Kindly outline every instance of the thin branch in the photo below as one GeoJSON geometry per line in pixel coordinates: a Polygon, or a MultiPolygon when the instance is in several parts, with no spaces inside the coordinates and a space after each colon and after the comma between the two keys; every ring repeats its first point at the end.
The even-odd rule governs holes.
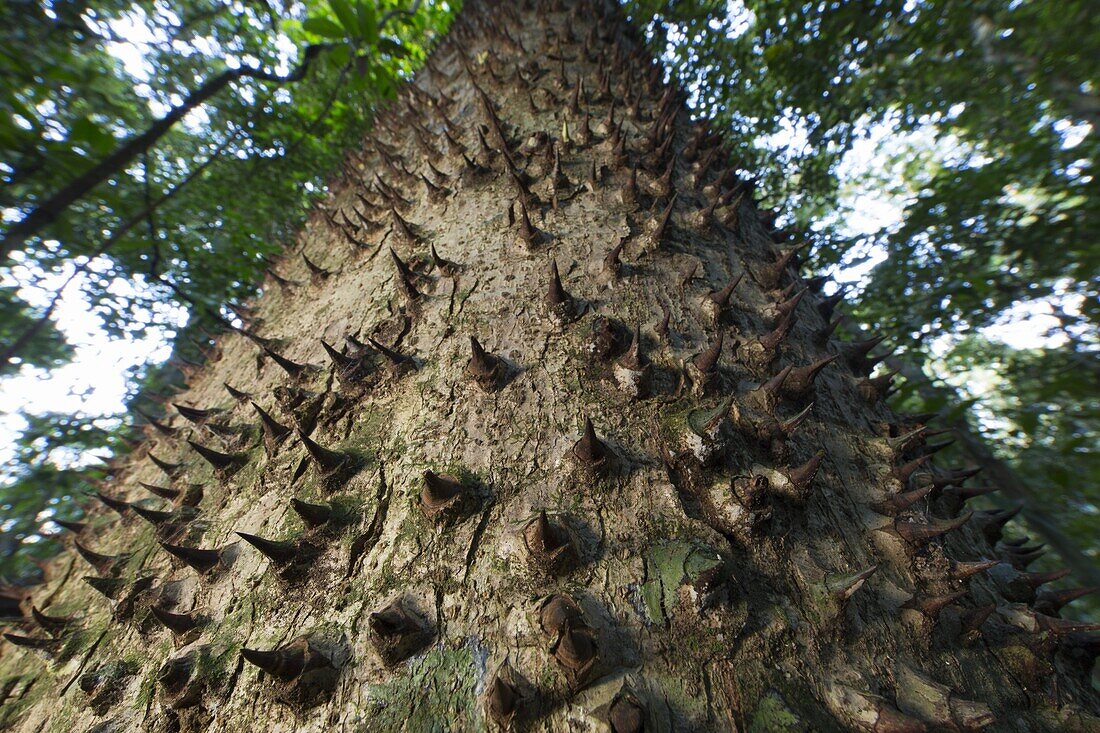
{"type": "Polygon", "coordinates": [[[152,212],[170,200],[196,178],[224,152],[228,147],[243,131],[243,126],[219,145],[205,161],[194,169],[177,185],[146,206],[140,212],[114,231],[84,262],[77,266],[71,274],[54,294],[47,308],[31,326],[13,342],[0,351],[0,371],[2,371],[42,329],[49,321],[60,302],[65,292],[78,276],[84,273],[95,259],[106,252],[135,227],[147,219],[152,212]]]}
{"type": "MultiPolygon", "coordinates": [[[[225,71],[209,80],[187,95],[183,102],[170,110],[166,115],[152,124],[146,131],[122,144],[119,148],[34,208],[23,219],[11,226],[0,241],[0,263],[29,239],[55,220],[92,189],[112,176],[153,145],[191,111],[204,103],[233,82],[245,77],[281,85],[298,81],[304,78],[314,60],[322,53],[342,45],[342,43],[319,43],[306,46],[299,65],[285,75],[274,74],[256,66],[247,66],[225,71]]],[[[396,8],[384,13],[377,26],[380,33],[395,17],[416,15],[423,0],[415,0],[409,8],[396,8]]]]}
{"type": "Polygon", "coordinates": [[[297,67],[285,75],[274,74],[257,67],[247,66],[225,71],[204,83],[164,116],[152,124],[146,131],[122,144],[119,148],[41,203],[18,222],[11,226],[0,242],[0,261],[53,221],[92,189],[125,167],[139,155],[149,149],[177,123],[191,111],[204,103],[231,83],[245,77],[278,84],[284,84],[302,80],[314,60],[322,53],[341,44],[326,43],[307,46],[297,67]]]}
{"type": "Polygon", "coordinates": [[[399,16],[412,16],[417,13],[422,3],[422,0],[415,0],[409,8],[394,8],[384,14],[378,23],[379,32],[383,31],[392,18],[399,16]]]}

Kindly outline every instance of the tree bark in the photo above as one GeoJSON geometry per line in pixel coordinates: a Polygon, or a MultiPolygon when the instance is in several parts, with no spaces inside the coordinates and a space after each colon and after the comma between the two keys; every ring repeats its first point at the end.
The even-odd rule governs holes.
{"type": "Polygon", "coordinates": [[[148,427],[149,443],[120,461],[68,553],[24,601],[26,616],[2,650],[3,724],[17,730],[795,731],[1096,730],[1096,699],[1087,682],[1095,644],[1024,571],[1026,550],[997,543],[1001,516],[966,513],[964,477],[914,462],[928,449],[917,422],[889,412],[861,347],[829,341],[820,298],[803,290],[794,259],[775,246],[715,131],[693,121],[613,2],[512,3],[471,0],[426,68],[386,113],[253,305],[240,332],[221,339],[221,358],[193,374],[170,417],[148,427]]]}

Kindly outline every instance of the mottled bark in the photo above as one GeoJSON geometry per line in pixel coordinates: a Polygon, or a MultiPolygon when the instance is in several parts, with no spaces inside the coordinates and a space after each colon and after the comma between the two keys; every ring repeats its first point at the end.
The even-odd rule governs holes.
{"type": "Polygon", "coordinates": [[[1087,684],[1096,640],[1057,616],[1060,598],[1034,590],[1046,579],[1025,573],[1028,549],[998,544],[1001,516],[967,512],[966,476],[920,461],[934,446],[917,420],[893,414],[883,403],[884,379],[868,380],[871,346],[829,341],[828,304],[799,280],[796,256],[774,241],[715,131],[694,123],[614,7],[598,3],[487,3],[472,1],[424,71],[388,112],[248,311],[242,331],[220,340],[220,358],[196,374],[144,446],[123,460],[77,538],[83,547],[51,563],[49,579],[24,601],[28,621],[2,650],[3,723],[17,730],[616,730],[1095,730],[1096,701],[1087,684]]]}

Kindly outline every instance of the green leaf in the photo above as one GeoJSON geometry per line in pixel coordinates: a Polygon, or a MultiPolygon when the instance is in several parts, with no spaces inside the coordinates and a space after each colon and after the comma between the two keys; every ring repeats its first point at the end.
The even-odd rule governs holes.
{"type": "Polygon", "coordinates": [[[309,32],[322,37],[334,39],[346,39],[349,34],[338,24],[329,18],[318,16],[307,18],[303,23],[303,28],[309,32]]]}
{"type": "Polygon", "coordinates": [[[350,4],[345,0],[330,0],[330,6],[342,25],[351,36],[358,38],[360,35],[360,31],[357,17],[350,4]]]}
{"type": "Polygon", "coordinates": [[[373,0],[361,0],[357,4],[357,8],[358,23],[361,35],[369,45],[373,45],[377,43],[378,39],[378,18],[376,9],[373,0]]]}
{"type": "Polygon", "coordinates": [[[334,68],[341,68],[351,60],[352,50],[350,46],[345,44],[332,49],[329,53],[329,60],[334,68]]]}

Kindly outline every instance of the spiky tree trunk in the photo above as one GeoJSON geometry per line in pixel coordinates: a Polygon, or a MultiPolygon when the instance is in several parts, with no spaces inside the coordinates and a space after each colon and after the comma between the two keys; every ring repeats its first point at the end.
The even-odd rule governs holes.
{"type": "Polygon", "coordinates": [[[613,5],[595,2],[518,5],[472,1],[427,68],[386,114],[252,307],[238,310],[246,325],[226,337],[166,418],[148,423],[148,443],[122,461],[65,555],[23,603],[26,620],[3,647],[3,722],[19,730],[648,730],[1096,730],[1096,701],[1087,683],[1097,639],[1057,612],[1071,595],[1039,589],[1051,577],[1027,573],[1029,549],[999,541],[1007,515],[966,511],[968,473],[933,468],[923,419],[893,414],[881,401],[890,377],[869,378],[876,341],[831,342],[833,305],[797,274],[797,255],[777,245],[715,130],[690,121],[682,101],[613,5]]]}

